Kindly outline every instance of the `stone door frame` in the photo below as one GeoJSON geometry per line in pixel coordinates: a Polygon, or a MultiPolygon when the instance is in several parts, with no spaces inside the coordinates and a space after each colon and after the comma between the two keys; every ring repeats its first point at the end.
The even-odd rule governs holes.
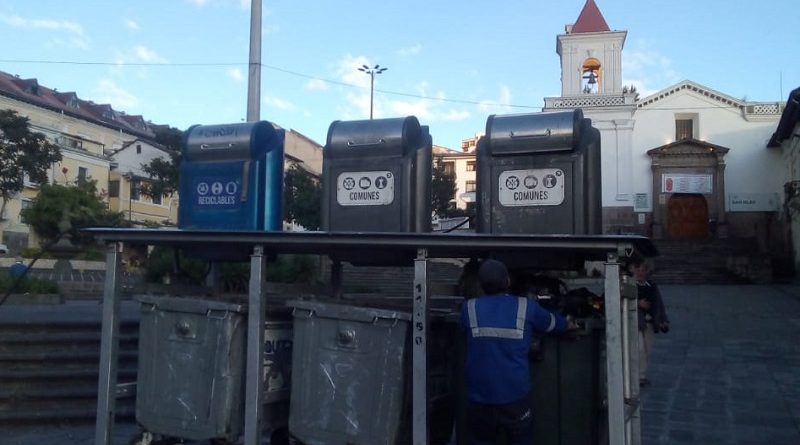
{"type": "Polygon", "coordinates": [[[724,156],[729,152],[728,148],[693,139],[685,139],[646,151],[651,158],[653,207],[652,222],[652,238],[657,239],[663,239],[667,235],[665,230],[667,214],[667,206],[670,197],[673,193],[662,192],[662,175],[670,173],[679,174],[704,174],[712,176],[712,189],[710,194],[703,194],[707,202],[709,218],[716,220],[716,237],[721,238],[726,238],[728,234],[725,207],[725,188],[724,175],[725,165],[724,156]]]}

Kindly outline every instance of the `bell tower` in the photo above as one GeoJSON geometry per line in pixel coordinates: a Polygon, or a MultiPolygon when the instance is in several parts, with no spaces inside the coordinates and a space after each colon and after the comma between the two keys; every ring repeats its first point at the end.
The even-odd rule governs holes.
{"type": "Polygon", "coordinates": [[[562,97],[588,95],[617,95],[622,94],[621,54],[627,33],[626,31],[611,31],[594,0],[587,0],[576,22],[565,27],[565,33],[557,36],[557,54],[561,57],[562,83],[562,97]]]}

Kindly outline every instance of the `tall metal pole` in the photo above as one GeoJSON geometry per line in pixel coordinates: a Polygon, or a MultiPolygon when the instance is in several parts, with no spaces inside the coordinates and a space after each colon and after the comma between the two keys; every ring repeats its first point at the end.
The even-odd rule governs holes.
{"type": "Polygon", "coordinates": [[[356,69],[370,75],[371,80],[370,89],[370,120],[374,119],[373,118],[374,88],[374,79],[376,74],[381,74],[389,68],[385,67],[381,68],[379,64],[371,68],[366,65],[361,65],[363,66],[356,69]]]}
{"type": "Polygon", "coordinates": [[[261,34],[262,12],[262,0],[251,0],[251,7],[250,45],[249,62],[248,90],[247,111],[247,122],[253,122],[260,120],[261,72],[261,34]]]}
{"type": "Polygon", "coordinates": [[[371,77],[370,99],[370,120],[374,119],[373,118],[373,107],[374,77],[375,73],[374,71],[370,71],[369,73],[371,77]]]}

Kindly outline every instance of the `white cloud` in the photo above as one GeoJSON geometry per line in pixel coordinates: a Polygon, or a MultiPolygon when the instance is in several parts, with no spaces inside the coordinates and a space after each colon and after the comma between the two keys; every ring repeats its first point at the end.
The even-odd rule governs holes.
{"type": "Polygon", "coordinates": [[[124,22],[126,27],[131,30],[136,31],[140,29],[139,25],[135,20],[131,19],[125,19],[124,22]]]}
{"type": "MultiPolygon", "coordinates": [[[[227,0],[232,3],[238,4],[239,8],[243,10],[247,10],[250,9],[251,3],[252,0],[227,0]]],[[[190,4],[196,7],[203,7],[213,2],[210,0],[185,0],[185,2],[190,4]]]]}
{"type": "Polygon", "coordinates": [[[510,88],[505,85],[501,85],[500,88],[499,97],[495,99],[489,99],[481,100],[478,109],[489,114],[498,113],[507,113],[511,111],[511,107],[507,107],[512,103],[512,98],[510,88]]]}
{"type": "Polygon", "coordinates": [[[59,31],[63,31],[78,35],[84,35],[83,29],[81,25],[77,23],[63,20],[43,19],[27,19],[17,16],[13,16],[1,15],[0,20],[13,27],[28,29],[41,29],[59,31]]]}
{"type": "Polygon", "coordinates": [[[106,103],[111,105],[115,110],[131,110],[137,108],[139,104],[139,100],[137,97],[123,89],[111,80],[105,79],[100,81],[94,90],[95,102],[100,103],[106,103]]]}
{"type": "Polygon", "coordinates": [[[442,114],[441,119],[445,121],[463,121],[468,119],[472,116],[468,111],[464,110],[459,110],[451,109],[442,114]]]}
{"type": "Polygon", "coordinates": [[[263,103],[265,107],[272,107],[279,110],[284,111],[293,111],[297,109],[296,105],[286,100],[276,97],[271,96],[267,96],[263,98],[263,103]]]}
{"type": "Polygon", "coordinates": [[[0,21],[12,27],[30,30],[42,30],[60,32],[65,34],[65,37],[52,37],[49,44],[56,46],[64,46],[85,49],[89,48],[89,40],[85,35],[82,26],[78,23],[64,20],[42,19],[29,19],[14,15],[8,15],[0,14],[0,21]]]}
{"type": "Polygon", "coordinates": [[[305,89],[313,91],[325,91],[329,89],[328,85],[325,81],[318,79],[310,79],[305,85],[305,89]]]}
{"type": "MultiPolygon", "coordinates": [[[[344,119],[363,119],[369,117],[370,103],[370,76],[357,70],[364,65],[371,66],[365,56],[354,56],[347,54],[336,63],[335,72],[337,77],[341,82],[359,87],[350,89],[345,93],[346,104],[342,112],[344,119]]],[[[377,99],[375,102],[375,110],[379,109],[377,99]]],[[[376,111],[372,114],[379,116],[379,112],[376,111]]]]}
{"type": "Polygon", "coordinates": [[[160,56],[157,52],[142,45],[137,45],[126,53],[118,52],[116,54],[116,64],[141,63],[148,63],[152,64],[163,63],[168,63],[167,59],[160,56]]]}
{"type": "Polygon", "coordinates": [[[656,50],[652,48],[648,41],[636,41],[634,48],[627,48],[623,55],[622,70],[624,74],[623,85],[635,85],[639,94],[643,97],[653,93],[669,85],[676,83],[681,80],[680,74],[674,69],[672,60],[662,55],[656,50]]]}
{"type": "Polygon", "coordinates": [[[422,45],[420,44],[416,44],[416,45],[409,47],[405,47],[398,50],[397,53],[400,56],[407,57],[416,55],[420,53],[422,49],[422,45]]]}
{"type": "Polygon", "coordinates": [[[143,46],[139,45],[134,48],[134,55],[136,59],[142,62],[147,63],[167,63],[167,60],[157,54],[155,51],[143,46]]]}
{"type": "Polygon", "coordinates": [[[243,80],[244,78],[243,74],[240,68],[229,68],[226,72],[229,78],[233,79],[235,81],[239,82],[243,80]]]}

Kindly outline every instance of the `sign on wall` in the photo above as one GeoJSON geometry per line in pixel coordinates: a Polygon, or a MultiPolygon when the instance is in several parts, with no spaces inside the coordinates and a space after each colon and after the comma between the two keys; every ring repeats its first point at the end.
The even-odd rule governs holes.
{"type": "Polygon", "coordinates": [[[648,211],[650,208],[650,203],[649,194],[645,193],[636,193],[634,196],[634,211],[637,212],[648,211]]]}
{"type": "Polygon", "coordinates": [[[729,201],[729,211],[734,212],[758,212],[777,211],[779,208],[779,198],[778,193],[732,193],[728,195],[729,201]]]}
{"type": "Polygon", "coordinates": [[[662,193],[691,193],[708,194],[712,193],[712,175],[700,174],[662,174],[662,193]]]}

